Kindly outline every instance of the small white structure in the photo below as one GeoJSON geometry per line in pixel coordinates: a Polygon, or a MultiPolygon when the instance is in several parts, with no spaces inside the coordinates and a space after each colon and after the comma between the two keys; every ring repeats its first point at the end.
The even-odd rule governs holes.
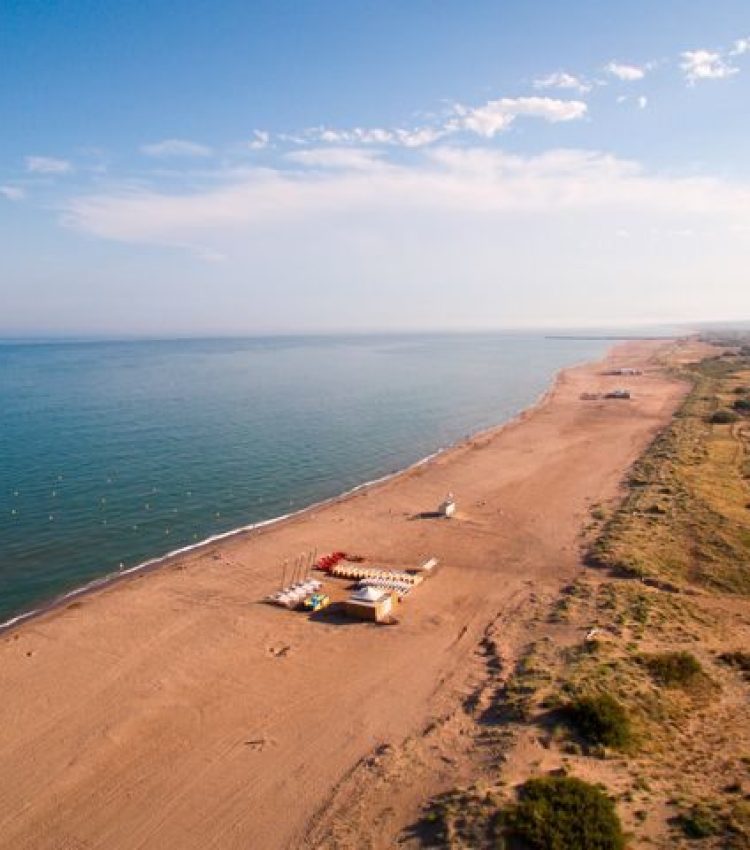
{"type": "Polygon", "coordinates": [[[379,622],[389,617],[393,609],[394,599],[393,594],[388,590],[370,586],[364,586],[354,592],[345,602],[345,610],[351,616],[363,619],[379,622]]]}
{"type": "Polygon", "coordinates": [[[452,493],[448,493],[445,500],[438,507],[437,513],[445,517],[450,517],[454,515],[456,510],[456,503],[452,493]]]}

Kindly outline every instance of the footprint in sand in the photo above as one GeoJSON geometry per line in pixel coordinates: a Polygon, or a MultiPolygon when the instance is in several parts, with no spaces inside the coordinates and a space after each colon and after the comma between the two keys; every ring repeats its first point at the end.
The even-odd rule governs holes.
{"type": "Polygon", "coordinates": [[[284,644],[282,645],[274,645],[267,647],[267,651],[272,657],[279,658],[286,657],[291,650],[291,646],[284,644]]]}

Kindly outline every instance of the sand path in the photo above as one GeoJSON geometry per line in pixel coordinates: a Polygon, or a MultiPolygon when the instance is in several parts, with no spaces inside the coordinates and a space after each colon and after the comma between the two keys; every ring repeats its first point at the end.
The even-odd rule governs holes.
{"type": "Polygon", "coordinates": [[[582,402],[579,393],[618,386],[624,379],[602,376],[602,362],[563,372],[545,403],[506,428],[473,439],[428,464],[339,503],[313,510],[289,522],[189,553],[153,573],[134,578],[30,622],[0,638],[0,846],[18,848],[180,848],[288,848],[304,844],[310,820],[321,811],[336,784],[366,755],[385,743],[396,745],[456,697],[469,673],[469,660],[487,625],[505,607],[518,606],[529,592],[554,588],[580,570],[578,536],[592,504],[615,496],[622,473],[670,416],[686,388],[648,363],[664,342],[632,342],[614,349],[605,364],[646,366],[646,374],[629,382],[637,395],[632,402],[582,402]],[[279,563],[313,547],[359,552],[378,563],[403,566],[437,554],[445,567],[403,605],[397,627],[312,619],[259,603],[278,581],[279,563]],[[449,489],[457,494],[460,516],[450,521],[412,520],[414,512],[432,508],[449,489]]]}

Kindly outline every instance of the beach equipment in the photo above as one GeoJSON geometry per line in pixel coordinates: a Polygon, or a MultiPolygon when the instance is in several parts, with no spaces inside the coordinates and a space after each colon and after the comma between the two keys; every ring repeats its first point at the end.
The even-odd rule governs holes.
{"type": "Polygon", "coordinates": [[[372,567],[364,567],[344,564],[332,568],[329,572],[332,577],[343,578],[360,581],[367,579],[381,579],[391,581],[398,581],[413,586],[422,582],[424,576],[401,570],[387,570],[382,568],[372,567]]]}
{"type": "Polygon", "coordinates": [[[315,593],[308,597],[304,601],[304,607],[314,612],[321,610],[329,605],[331,600],[328,595],[321,593],[315,593]]]}
{"type": "Polygon", "coordinates": [[[264,600],[269,603],[290,609],[298,607],[304,600],[308,596],[320,590],[322,586],[322,582],[312,579],[307,581],[286,587],[275,593],[268,595],[264,600]]]}
{"type": "Polygon", "coordinates": [[[341,551],[336,551],[321,557],[315,564],[316,568],[322,571],[328,571],[337,564],[343,560],[348,559],[346,553],[341,551]]]}
{"type": "Polygon", "coordinates": [[[367,578],[360,581],[357,585],[358,589],[373,588],[388,591],[396,595],[399,599],[403,599],[410,593],[414,586],[412,583],[385,578],[367,578]]]}

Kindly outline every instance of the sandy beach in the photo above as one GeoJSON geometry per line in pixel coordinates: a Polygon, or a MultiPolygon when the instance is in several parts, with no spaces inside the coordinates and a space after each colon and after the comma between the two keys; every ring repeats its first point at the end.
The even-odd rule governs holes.
{"type": "MultiPolygon", "coordinates": [[[[582,569],[579,539],[592,505],[616,498],[623,473],[672,414],[687,388],[660,368],[655,359],[670,342],[633,341],[617,345],[603,361],[563,371],[541,403],[506,426],[472,438],[423,465],[335,503],[315,508],[287,521],[186,553],[152,572],[138,574],[31,620],[0,636],[0,846],[18,848],[193,848],[392,847],[400,830],[416,816],[423,795],[455,782],[465,768],[458,757],[401,788],[377,821],[367,817],[352,781],[386,749],[409,762],[404,742],[417,740],[470,693],[480,675],[476,652],[488,623],[507,622],[508,654],[524,635],[519,627],[534,596],[558,588],[582,569]],[[351,551],[384,566],[409,567],[436,555],[442,568],[398,609],[399,625],[387,627],[276,609],[261,600],[278,586],[282,562],[314,549],[351,551]],[[433,509],[449,490],[456,494],[458,513],[452,520],[415,519],[415,514],[433,509]],[[582,401],[579,394],[613,389],[625,383],[633,389],[633,400],[582,401]],[[643,369],[643,375],[626,379],[602,374],[618,365],[643,369]]],[[[446,729],[441,744],[447,752],[461,729],[446,729]]],[[[694,356],[698,344],[686,343],[683,357],[694,356]]]]}

